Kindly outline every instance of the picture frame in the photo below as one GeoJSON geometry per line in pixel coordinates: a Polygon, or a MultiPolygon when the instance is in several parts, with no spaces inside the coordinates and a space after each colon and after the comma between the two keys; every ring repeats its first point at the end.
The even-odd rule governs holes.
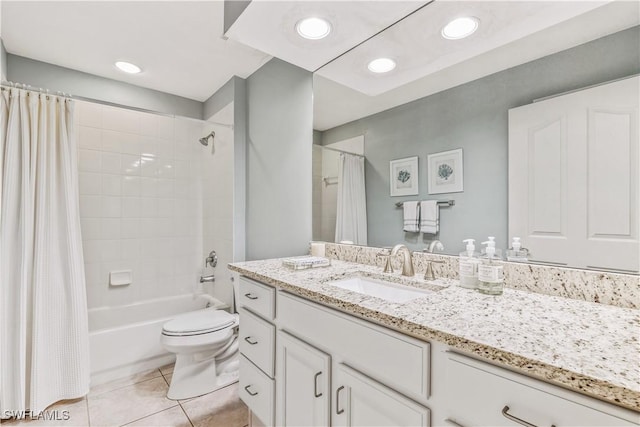
{"type": "Polygon", "coordinates": [[[463,155],[463,151],[461,148],[452,150],[430,154],[428,156],[428,194],[434,194],[464,192],[463,155]]]}
{"type": "Polygon", "coordinates": [[[414,195],[419,195],[419,183],[418,156],[411,157],[400,159],[390,161],[390,165],[389,169],[390,173],[390,196],[392,197],[414,195]]]}

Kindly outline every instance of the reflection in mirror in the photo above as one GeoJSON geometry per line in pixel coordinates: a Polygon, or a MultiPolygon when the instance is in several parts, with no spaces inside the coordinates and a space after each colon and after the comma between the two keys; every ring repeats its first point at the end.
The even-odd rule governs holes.
{"type": "MultiPolygon", "coordinates": [[[[594,35],[585,27],[583,37],[576,37],[576,24],[557,25],[531,36],[530,40],[543,41],[545,31],[557,38],[571,31],[567,46],[532,60],[518,62],[506,69],[497,60],[491,65],[484,64],[483,75],[422,92],[423,97],[398,105],[397,101],[412,88],[425,87],[408,84],[378,96],[367,96],[318,75],[314,77],[315,143],[324,147],[358,136],[364,137],[368,245],[383,247],[403,242],[413,250],[423,251],[436,238],[444,244],[444,253],[456,255],[465,249],[464,239],[475,238],[477,247],[490,236],[495,236],[498,248],[507,249],[513,237],[520,237],[524,248],[531,242],[532,230],[525,228],[516,235],[509,232],[510,210],[509,190],[513,184],[509,174],[509,110],[528,105],[545,105],[535,101],[625,78],[640,73],[640,30],[636,13],[633,24],[594,35]],[[462,192],[430,194],[428,155],[456,149],[463,150],[464,188],[462,192]],[[455,206],[439,209],[439,229],[437,234],[403,232],[403,209],[396,207],[397,201],[454,200],[455,206]],[[418,195],[394,197],[390,194],[389,161],[418,156],[418,195]],[[353,114],[355,110],[362,112],[357,118],[353,114]]],[[[561,257],[562,251],[536,246],[530,261],[602,270],[637,271],[639,204],[638,191],[638,91],[631,98],[632,105],[609,105],[606,109],[629,110],[636,113],[599,121],[609,127],[595,129],[603,142],[583,149],[583,158],[586,163],[588,156],[610,154],[615,163],[625,158],[631,159],[614,178],[607,176],[602,180],[617,189],[612,194],[628,194],[624,201],[615,203],[618,213],[610,217],[617,223],[606,227],[607,210],[601,205],[594,205],[585,211],[563,211],[565,224],[586,224],[589,214],[598,214],[597,229],[582,231],[585,239],[608,241],[615,234],[625,233],[626,258],[635,258],[636,264],[622,264],[614,261],[621,258],[608,245],[599,245],[607,251],[607,256],[594,255],[579,245],[572,247],[572,257],[561,257]],[[613,145],[606,150],[605,140],[613,145]],[[620,132],[627,130],[626,140],[620,132]],[[621,226],[619,218],[627,218],[621,226]]],[[[316,184],[314,198],[314,240],[336,241],[331,218],[337,206],[332,200],[325,208],[322,194],[337,190],[335,186],[316,184]]],[[[544,136],[528,148],[546,160],[540,163],[549,172],[557,171],[552,164],[563,161],[562,146],[575,143],[570,140],[552,140],[544,136]]],[[[443,70],[451,75],[464,74],[464,68],[476,63],[475,59],[443,70]]],[[[561,212],[563,205],[546,197],[544,208],[549,212],[561,212]]],[[[537,176],[552,187],[555,174],[542,171],[537,176]]],[[[324,150],[314,147],[314,168],[324,150]]],[[[443,79],[441,72],[432,74],[434,86],[443,79]]],[[[540,218],[556,221],[558,216],[544,216],[544,211],[539,209],[540,218]]],[[[506,64],[519,54],[512,47],[506,64]]],[[[591,165],[599,171],[609,170],[610,166],[591,165]]],[[[601,184],[597,189],[602,198],[607,192],[601,184]]],[[[565,239],[554,229],[553,239],[565,239]]],[[[343,64],[350,58],[348,53],[340,58],[343,64]]],[[[573,171],[567,171],[569,179],[576,179],[573,171]]],[[[576,194],[573,190],[563,196],[570,198],[576,194]]],[[[519,46],[526,50],[527,37],[519,46]]],[[[314,170],[314,179],[324,175],[314,170]]],[[[474,35],[466,41],[472,44],[474,35]]]]}

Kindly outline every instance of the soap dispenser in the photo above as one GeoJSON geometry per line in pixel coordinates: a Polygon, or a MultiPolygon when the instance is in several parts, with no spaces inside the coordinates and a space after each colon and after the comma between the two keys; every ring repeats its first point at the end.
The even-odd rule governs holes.
{"type": "Polygon", "coordinates": [[[495,248],[495,238],[490,236],[488,241],[482,242],[483,245],[487,245],[483,252],[483,256],[481,258],[481,263],[478,268],[478,291],[481,293],[491,295],[501,295],[503,291],[504,276],[503,267],[500,262],[501,256],[500,250],[495,248]]]}
{"type": "Polygon", "coordinates": [[[475,251],[474,239],[466,239],[462,242],[467,243],[465,251],[459,254],[459,285],[464,288],[471,289],[476,289],[478,285],[478,266],[480,263],[478,255],[475,251]]]}
{"type": "Polygon", "coordinates": [[[513,237],[512,246],[509,250],[506,251],[506,255],[507,261],[520,262],[528,262],[529,253],[528,249],[521,247],[520,237],[513,237]]]}

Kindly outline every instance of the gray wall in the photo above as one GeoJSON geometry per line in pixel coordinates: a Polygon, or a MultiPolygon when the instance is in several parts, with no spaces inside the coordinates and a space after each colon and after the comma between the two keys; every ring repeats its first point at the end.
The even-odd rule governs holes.
{"type": "Polygon", "coordinates": [[[208,120],[219,111],[235,99],[235,93],[236,81],[243,80],[240,77],[234,76],[212,95],[203,104],[203,119],[208,120]]]}
{"type": "Polygon", "coordinates": [[[248,122],[247,147],[247,260],[306,254],[312,234],[312,179],[311,175],[312,155],[312,73],[275,58],[258,70],[247,79],[248,122]]]}
{"type": "Polygon", "coordinates": [[[7,53],[1,38],[0,41],[0,78],[3,80],[7,79],[7,53]]]}
{"type": "Polygon", "coordinates": [[[193,100],[121,82],[27,58],[8,54],[7,63],[7,78],[12,81],[49,89],[54,92],[59,91],[93,99],[175,115],[200,119],[203,117],[203,103],[193,100]]]}
{"type": "MultiPolygon", "coordinates": [[[[373,246],[386,246],[403,241],[415,249],[422,249],[426,245],[417,234],[402,232],[402,210],[394,207],[396,201],[424,199],[454,199],[457,204],[453,207],[440,209],[440,233],[438,237],[444,243],[447,253],[458,253],[464,249],[463,238],[475,238],[479,243],[491,235],[496,236],[498,247],[507,246],[507,185],[508,109],[530,103],[535,99],[635,74],[640,73],[640,26],[629,29],[477,80],[323,132],[322,144],[327,144],[365,133],[366,176],[369,244],[373,246]],[[463,147],[464,165],[464,193],[429,195],[427,191],[427,154],[463,147]],[[389,197],[389,160],[407,157],[419,155],[419,196],[389,197]]],[[[426,242],[434,236],[427,235],[426,242]]]]}
{"type": "Polygon", "coordinates": [[[251,0],[224,0],[224,32],[226,33],[229,29],[242,13],[251,2],[251,0]]]}

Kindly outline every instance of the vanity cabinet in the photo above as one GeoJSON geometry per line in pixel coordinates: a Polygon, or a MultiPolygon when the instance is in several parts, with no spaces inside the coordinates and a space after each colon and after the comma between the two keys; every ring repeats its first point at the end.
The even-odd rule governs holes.
{"type": "Polygon", "coordinates": [[[277,335],[278,345],[277,355],[278,367],[277,394],[279,398],[277,404],[277,418],[276,425],[281,426],[330,426],[330,408],[331,390],[330,386],[331,366],[331,357],[327,354],[283,331],[279,331],[277,335]]]}
{"type": "Polygon", "coordinates": [[[425,407],[392,390],[343,364],[339,364],[334,370],[335,376],[333,380],[335,393],[335,409],[332,416],[332,426],[430,426],[430,411],[425,407]]]}
{"type": "Polygon", "coordinates": [[[274,426],[275,404],[275,326],[272,322],[275,316],[275,289],[245,277],[239,277],[239,291],[238,312],[240,317],[239,340],[240,362],[239,396],[265,426],[274,426]]]}
{"type": "Polygon", "coordinates": [[[414,339],[283,292],[277,292],[278,357],[276,381],[277,385],[277,417],[279,425],[350,426],[430,426],[430,410],[407,396],[426,403],[429,393],[430,343],[414,339]],[[330,411],[330,418],[321,418],[330,411]],[[291,414],[296,414],[295,422],[291,414]],[[310,409],[303,410],[299,405],[310,409]]]}
{"type": "Polygon", "coordinates": [[[560,427],[569,426],[638,426],[631,420],[639,421],[638,415],[613,406],[543,382],[455,353],[447,352],[447,383],[448,404],[446,421],[449,425],[466,427],[479,426],[550,426],[560,427]]]}

